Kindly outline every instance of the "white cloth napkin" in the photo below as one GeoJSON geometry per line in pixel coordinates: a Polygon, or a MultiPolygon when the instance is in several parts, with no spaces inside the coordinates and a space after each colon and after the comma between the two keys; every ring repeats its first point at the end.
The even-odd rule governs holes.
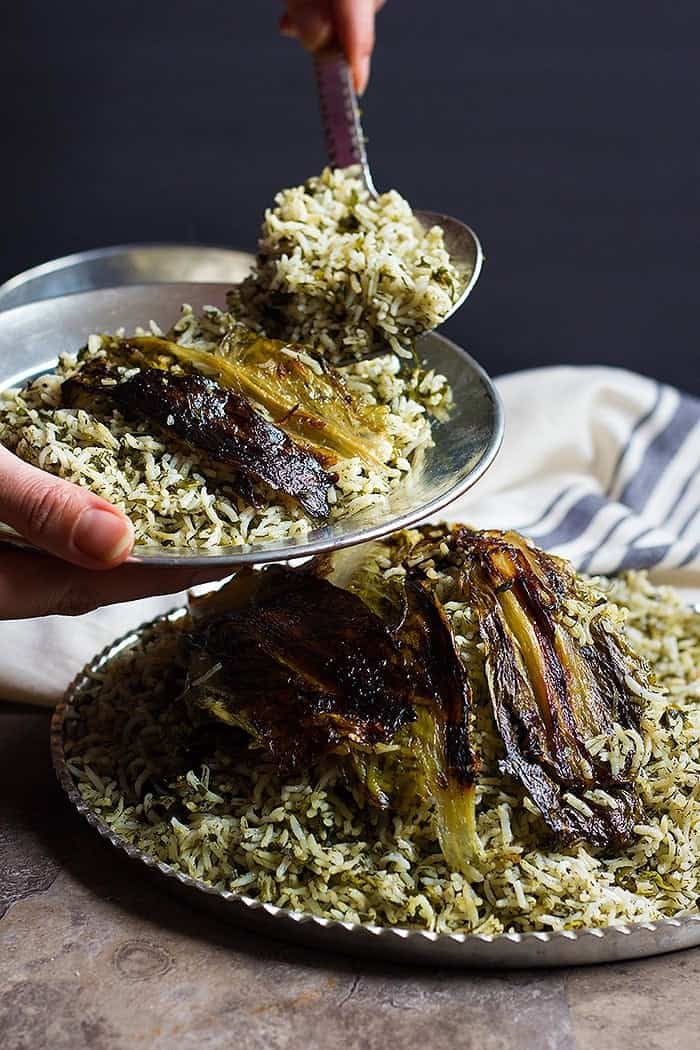
{"type": "MultiPolygon", "coordinates": [[[[700,401],[674,389],[626,371],[601,367],[559,367],[515,373],[497,381],[506,409],[506,438],[497,462],[475,489],[445,511],[445,517],[483,527],[520,529],[540,546],[571,559],[581,571],[607,574],[627,568],[648,568],[654,580],[682,587],[691,601],[700,599],[700,401]]],[[[78,618],[53,617],[0,623],[0,698],[53,705],[73,677],[92,655],[129,629],[183,602],[183,595],[145,600],[109,608],[78,618]]]]}

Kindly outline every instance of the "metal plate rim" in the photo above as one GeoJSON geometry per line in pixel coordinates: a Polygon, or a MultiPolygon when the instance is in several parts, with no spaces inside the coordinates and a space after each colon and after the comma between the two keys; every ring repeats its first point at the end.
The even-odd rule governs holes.
{"type": "MultiPolygon", "coordinates": [[[[0,284],[0,310],[4,309],[2,305],[3,299],[20,287],[39,278],[51,275],[87,262],[124,255],[138,251],[209,251],[229,253],[235,255],[246,255],[253,259],[249,252],[242,251],[223,244],[190,243],[157,241],[155,242],[133,242],[82,250],[44,261],[15,274],[0,284]]],[[[174,283],[170,281],[151,281],[143,283],[157,284],[174,283]]],[[[79,292],[67,292],[66,294],[83,294],[79,292]]],[[[30,301],[20,305],[31,305],[30,301]]],[[[98,289],[84,289],[89,291],[98,289]]],[[[9,309],[20,308],[16,306],[9,309]]]]}
{"type": "Polygon", "coordinates": [[[174,891],[185,891],[191,903],[201,906],[217,905],[215,910],[229,921],[253,928],[262,926],[272,935],[314,944],[330,950],[353,954],[372,954],[411,963],[468,967],[477,965],[492,968],[552,967],[603,963],[645,957],[683,949],[700,944],[700,913],[649,921],[575,930],[493,934],[437,933],[427,930],[344,922],[284,908],[225,890],[220,890],[180,872],[117,835],[84,801],[68,768],[64,745],[64,728],[66,717],[92,672],[100,669],[145,631],[161,623],[178,621],[187,611],[180,606],[133,629],[108,645],[79,671],[55,709],[51,721],[50,744],[53,767],[59,783],[77,812],[113,847],[167,881],[160,884],[174,891]]]}

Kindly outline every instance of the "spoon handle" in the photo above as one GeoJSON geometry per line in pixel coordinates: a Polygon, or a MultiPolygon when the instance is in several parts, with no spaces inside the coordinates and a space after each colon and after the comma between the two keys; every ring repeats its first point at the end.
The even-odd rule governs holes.
{"type": "Polygon", "coordinates": [[[339,51],[331,50],[316,54],[314,60],[319,99],[329,161],[333,168],[342,168],[357,165],[361,165],[366,184],[372,195],[376,194],[369,170],[365,146],[365,139],[361,127],[358,100],[353,88],[350,70],[345,58],[339,51]]]}

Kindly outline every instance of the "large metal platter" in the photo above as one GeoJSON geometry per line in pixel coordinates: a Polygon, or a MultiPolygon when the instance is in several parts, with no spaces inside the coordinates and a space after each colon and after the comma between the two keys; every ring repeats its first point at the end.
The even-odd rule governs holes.
{"type": "MultiPolygon", "coordinates": [[[[91,676],[105,668],[123,649],[134,644],[151,624],[146,624],[113,643],[89,663],[73,682],[52,717],[51,748],[54,767],[60,783],[74,807],[100,835],[158,881],[163,888],[186,898],[191,904],[216,914],[223,920],[275,936],[330,950],[435,966],[497,968],[546,967],[600,963],[650,956],[700,945],[700,914],[658,921],[574,931],[492,935],[440,934],[425,931],[339,922],[281,908],[226,891],[219,890],[179,872],[121,838],[85,803],[66,764],[64,741],[67,713],[80,705],[83,690],[95,683],[91,676]]],[[[152,621],[176,620],[184,614],[183,608],[152,621]]]]}
{"type": "MultiPolygon", "coordinates": [[[[489,377],[467,352],[433,332],[420,341],[419,352],[426,365],[447,376],[452,387],[455,405],[449,421],[433,425],[434,445],[426,453],[410,484],[406,484],[368,512],[317,528],[303,538],[285,542],[271,541],[250,546],[231,546],[202,550],[136,545],[131,560],[170,566],[254,563],[281,561],[348,546],[381,536],[436,514],[476,483],[492,463],[500,447],[503,434],[503,413],[500,399],[489,377]]],[[[175,283],[132,286],[80,293],[26,305],[0,313],[0,391],[18,385],[53,368],[60,353],[73,352],[85,343],[88,333],[146,325],[151,318],[168,325],[176,318],[183,301],[197,309],[207,304],[225,306],[226,284],[175,283]]]]}

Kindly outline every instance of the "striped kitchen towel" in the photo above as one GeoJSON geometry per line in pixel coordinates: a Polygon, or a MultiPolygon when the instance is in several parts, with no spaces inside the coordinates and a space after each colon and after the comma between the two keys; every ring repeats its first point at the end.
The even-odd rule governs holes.
{"type": "MultiPolygon", "coordinates": [[[[501,453],[489,473],[468,495],[448,509],[444,516],[483,528],[518,528],[540,546],[571,559],[579,569],[596,574],[645,567],[656,581],[682,587],[690,600],[700,600],[700,401],[674,389],[626,371],[601,367],[561,367],[520,372],[498,381],[506,412],[506,435],[501,453]]],[[[104,645],[132,627],[183,601],[184,596],[170,596],[110,608],[73,620],[53,616],[42,620],[4,622],[0,627],[3,643],[0,664],[0,697],[46,704],[53,703],[79,668],[104,645]],[[50,658],[36,661],[38,651],[50,658]]]]}
{"type": "Polygon", "coordinates": [[[611,574],[630,569],[648,569],[655,580],[700,589],[700,401],[673,388],[626,371],[604,367],[557,367],[518,373],[502,378],[498,384],[506,409],[506,437],[498,460],[481,484],[450,508],[450,516],[483,527],[511,527],[523,532],[538,545],[570,559],[582,572],[611,574]]]}

